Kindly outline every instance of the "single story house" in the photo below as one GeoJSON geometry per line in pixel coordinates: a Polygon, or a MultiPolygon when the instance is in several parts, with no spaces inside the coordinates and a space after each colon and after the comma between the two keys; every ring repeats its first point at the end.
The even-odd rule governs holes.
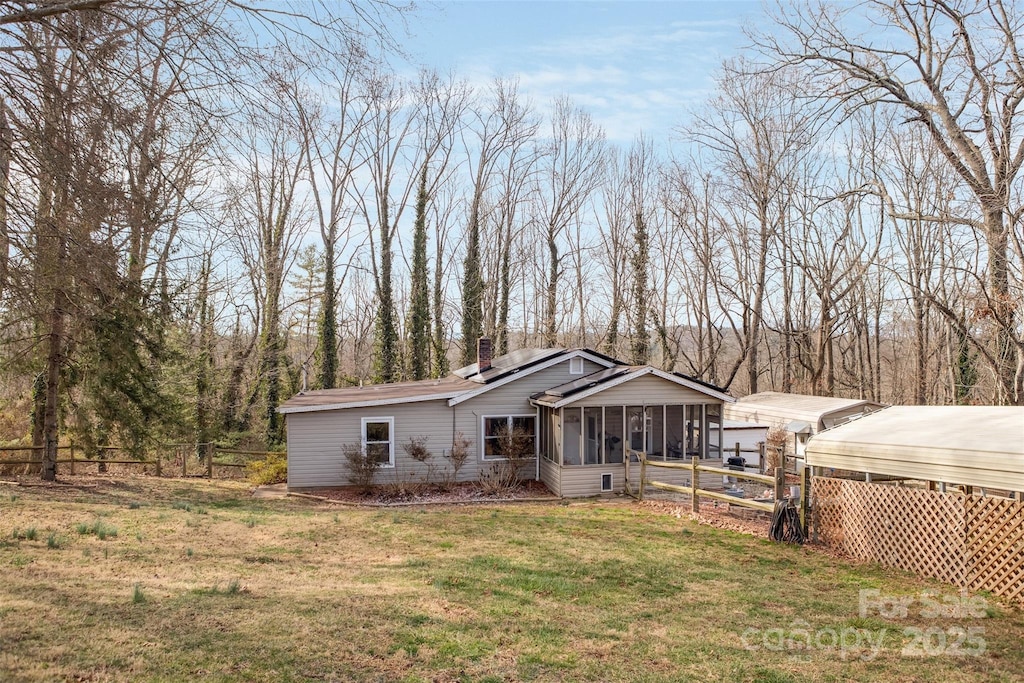
{"type": "MultiPolygon", "coordinates": [[[[628,365],[590,349],[525,349],[491,358],[489,339],[480,339],[478,362],[439,379],[303,392],[285,402],[278,410],[287,417],[288,489],[341,486],[351,483],[342,446],[357,446],[378,460],[375,482],[456,478],[460,481],[478,480],[502,460],[501,431],[513,428],[527,435],[534,449],[528,474],[545,483],[557,496],[572,497],[624,491],[627,450],[644,451],[648,458],[687,461],[694,456],[721,461],[723,437],[722,406],[734,400],[722,390],[689,377],[646,366],[628,365]],[[470,454],[455,476],[451,455],[453,443],[468,443],[470,454]],[[427,463],[411,458],[403,447],[412,441],[423,443],[432,455],[427,463]]],[[[673,481],[688,473],[663,470],[658,479],[673,481]]]]}
{"type": "Polygon", "coordinates": [[[746,396],[725,407],[726,420],[750,421],[768,425],[772,428],[780,428],[790,433],[794,453],[799,461],[803,459],[807,441],[813,435],[842,423],[856,419],[885,407],[882,403],[861,399],[850,399],[768,391],[746,396]]]}
{"type": "Polygon", "coordinates": [[[806,452],[807,465],[816,471],[839,470],[912,479],[941,485],[954,484],[1022,493],[1024,489],[1024,407],[998,406],[900,406],[888,408],[822,432],[809,439],[806,452]]]}

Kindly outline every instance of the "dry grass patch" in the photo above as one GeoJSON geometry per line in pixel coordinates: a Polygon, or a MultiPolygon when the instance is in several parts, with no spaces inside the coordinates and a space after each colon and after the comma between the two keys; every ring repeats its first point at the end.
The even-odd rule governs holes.
{"type": "Polygon", "coordinates": [[[1014,680],[1024,668],[1022,613],[1001,606],[986,618],[937,621],[916,616],[900,621],[858,617],[858,591],[864,587],[895,596],[914,596],[926,589],[952,595],[949,588],[874,567],[851,567],[810,551],[702,526],[635,505],[612,502],[388,510],[335,509],[302,500],[253,500],[242,483],[140,479],[106,483],[95,489],[0,489],[0,563],[5,579],[0,589],[0,680],[402,680],[406,681],[719,680],[779,681],[900,680],[1014,680]],[[852,628],[887,633],[878,656],[863,662],[864,651],[745,649],[742,635],[750,629],[791,629],[797,620],[813,630],[852,628]],[[982,657],[903,657],[904,627],[983,627],[987,651],[982,657]],[[117,536],[75,533],[76,524],[115,526],[117,536]],[[14,536],[14,529],[36,528],[36,540],[14,536]],[[50,533],[63,539],[57,548],[46,547],[50,533]]]}

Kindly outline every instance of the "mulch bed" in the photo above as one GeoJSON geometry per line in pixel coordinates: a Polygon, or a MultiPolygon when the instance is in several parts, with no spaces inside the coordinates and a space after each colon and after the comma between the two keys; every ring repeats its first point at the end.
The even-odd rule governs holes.
{"type": "Polygon", "coordinates": [[[450,504],[543,499],[558,500],[543,483],[531,480],[524,482],[516,489],[499,493],[492,493],[485,490],[476,482],[463,482],[444,487],[433,485],[392,486],[382,485],[370,493],[366,493],[355,487],[317,488],[303,491],[303,493],[332,501],[354,505],[378,506],[428,504],[450,504]]]}
{"type": "Polygon", "coordinates": [[[767,538],[771,519],[764,513],[714,501],[701,502],[699,514],[692,513],[689,503],[683,504],[675,501],[654,499],[645,501],[640,504],[665,514],[669,514],[680,519],[692,519],[706,525],[767,538]]]}

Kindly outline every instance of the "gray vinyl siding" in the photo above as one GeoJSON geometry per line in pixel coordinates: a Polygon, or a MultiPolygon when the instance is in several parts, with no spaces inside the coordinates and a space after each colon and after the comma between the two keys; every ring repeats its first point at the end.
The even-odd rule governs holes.
{"type": "MultiPolygon", "coordinates": [[[[624,494],[625,476],[625,464],[612,464],[610,465],[595,465],[562,467],[558,473],[559,489],[556,493],[562,497],[570,498],[602,495],[601,486],[602,474],[612,473],[613,494],[624,494]]],[[[690,472],[684,470],[649,468],[647,470],[647,479],[677,485],[689,485],[690,472]]],[[[710,489],[722,489],[722,477],[718,475],[703,473],[700,476],[701,488],[710,489]]],[[[638,489],[640,477],[640,464],[631,462],[629,472],[634,494],[638,489]]],[[[656,489],[648,489],[647,493],[654,493],[656,489]]],[[[558,470],[557,465],[552,468],[558,470]]]]}
{"type": "MultiPolygon", "coordinates": [[[[343,444],[361,444],[361,419],[369,417],[394,417],[394,468],[380,468],[375,477],[375,483],[381,484],[393,481],[425,481],[428,475],[428,466],[414,461],[401,448],[412,438],[426,437],[426,447],[432,452],[430,476],[435,480],[442,479],[446,467],[451,472],[450,461],[444,456],[449,452],[455,435],[460,431],[470,442],[470,456],[458,473],[458,481],[477,480],[492,461],[484,461],[482,455],[482,416],[535,415],[537,410],[529,403],[529,396],[580,377],[569,373],[569,364],[567,360],[552,367],[527,375],[452,407],[445,400],[425,401],[396,405],[295,413],[287,414],[288,483],[289,489],[341,486],[349,485],[347,469],[341,450],[343,444]]],[[[584,359],[584,375],[604,368],[584,359]]],[[[536,475],[536,465],[532,460],[522,474],[530,479],[536,475]]]]}
{"type": "MultiPolygon", "coordinates": [[[[360,445],[362,437],[362,418],[379,418],[390,417],[394,419],[394,468],[380,468],[376,474],[375,483],[422,480],[427,476],[427,466],[412,460],[401,447],[412,438],[426,438],[426,448],[432,453],[429,463],[434,465],[434,479],[441,478],[443,468],[450,467],[446,456],[452,444],[452,410],[444,400],[397,405],[288,414],[287,418],[288,488],[344,486],[349,484],[346,464],[342,455],[342,445],[348,444],[360,445]]],[[[459,481],[475,477],[476,471],[468,461],[459,475],[459,481]]]]}
{"type": "Polygon", "coordinates": [[[635,405],[698,403],[721,404],[721,400],[710,397],[704,394],[653,375],[645,375],[605,390],[570,404],[572,406],[635,405]]]}
{"type": "Polygon", "coordinates": [[[540,464],[541,480],[547,487],[551,491],[556,495],[560,495],[560,474],[561,468],[555,463],[548,460],[542,459],[540,464]]]}
{"type": "MultiPolygon", "coordinates": [[[[498,387],[455,406],[456,416],[456,431],[460,431],[468,438],[474,442],[473,449],[475,464],[478,474],[480,467],[488,462],[483,460],[482,436],[482,417],[487,416],[518,415],[537,415],[537,410],[529,401],[529,396],[582,377],[583,375],[569,375],[569,361],[566,360],[551,367],[517,379],[505,385],[498,387]]],[[[584,376],[604,368],[584,359],[584,376]]],[[[471,466],[468,461],[466,467],[471,466]]]]}

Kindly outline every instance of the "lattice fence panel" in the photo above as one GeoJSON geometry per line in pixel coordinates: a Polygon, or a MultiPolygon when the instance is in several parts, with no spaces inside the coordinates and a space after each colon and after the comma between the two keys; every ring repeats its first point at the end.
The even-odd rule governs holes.
{"type": "Polygon", "coordinates": [[[843,501],[844,481],[839,479],[819,478],[814,478],[811,489],[812,493],[812,522],[815,526],[819,542],[840,550],[844,549],[843,501]]]}
{"type": "Polygon", "coordinates": [[[815,498],[822,509],[817,511],[819,540],[855,557],[874,561],[963,586],[966,578],[965,553],[965,519],[963,498],[925,490],[852,481],[814,478],[815,498]]]}
{"type": "Polygon", "coordinates": [[[967,587],[973,590],[985,590],[1024,603],[1024,502],[1004,499],[971,497],[966,503],[967,530],[966,547],[968,574],[967,587]]]}

